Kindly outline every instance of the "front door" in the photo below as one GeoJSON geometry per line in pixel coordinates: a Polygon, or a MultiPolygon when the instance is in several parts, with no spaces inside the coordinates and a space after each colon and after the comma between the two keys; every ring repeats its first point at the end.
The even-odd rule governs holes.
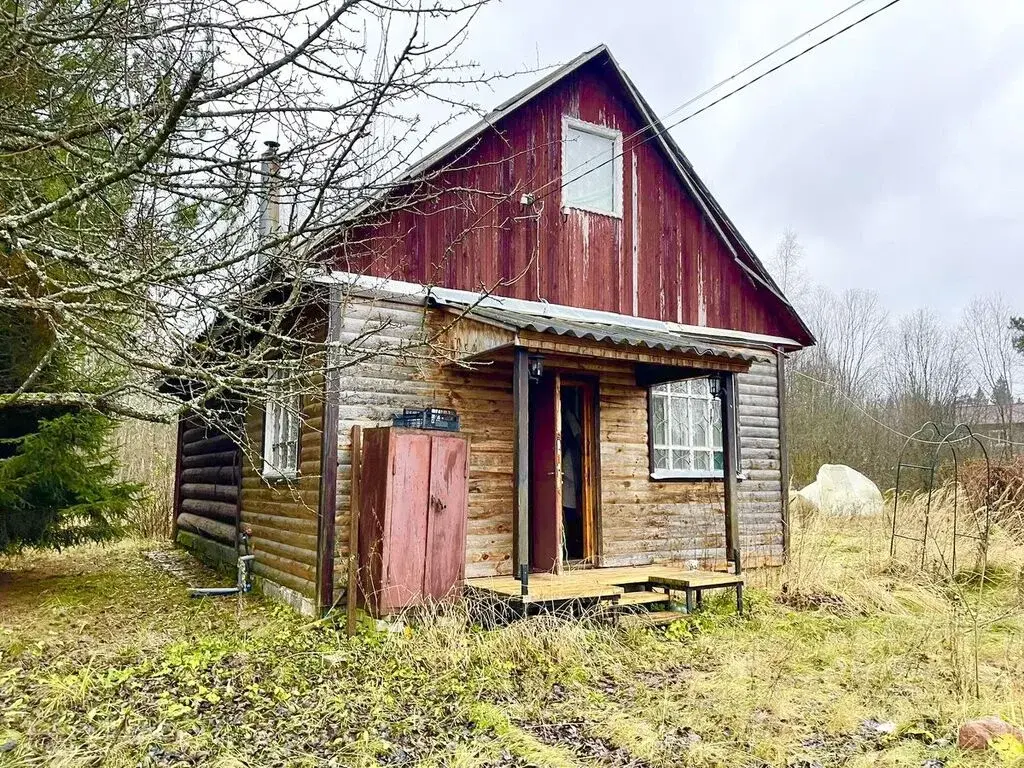
{"type": "Polygon", "coordinates": [[[539,381],[531,382],[529,395],[530,483],[529,517],[530,539],[530,568],[536,572],[558,572],[561,568],[560,545],[562,535],[561,516],[561,487],[558,482],[560,457],[558,444],[559,406],[559,381],[557,375],[545,374],[539,381]]]}
{"type": "Polygon", "coordinates": [[[558,374],[547,374],[530,386],[530,566],[532,571],[559,573],[565,563],[576,564],[595,563],[597,552],[597,436],[596,429],[597,389],[594,381],[563,377],[558,374]]]}

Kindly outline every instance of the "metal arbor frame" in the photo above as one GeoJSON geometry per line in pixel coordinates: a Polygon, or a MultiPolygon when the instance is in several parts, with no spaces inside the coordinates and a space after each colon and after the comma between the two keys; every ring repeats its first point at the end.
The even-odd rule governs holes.
{"type": "Polygon", "coordinates": [[[898,540],[912,541],[920,545],[920,557],[921,567],[925,567],[932,505],[934,497],[936,472],[943,450],[947,448],[953,460],[953,529],[951,558],[948,568],[951,577],[956,573],[957,545],[958,539],[967,538],[979,542],[983,567],[987,556],[991,509],[991,464],[988,452],[983,442],[967,424],[958,424],[950,431],[944,434],[938,425],[930,420],[907,438],[899,453],[894,494],[892,526],[890,545],[890,557],[895,558],[898,540]],[[963,448],[971,443],[980,448],[986,464],[986,478],[984,502],[984,521],[979,535],[961,532],[959,526],[959,472],[963,448]],[[927,500],[921,537],[900,533],[898,527],[903,469],[912,469],[927,472],[927,500]],[[921,445],[934,448],[923,463],[909,463],[906,459],[908,449],[913,445],[921,445]]]}

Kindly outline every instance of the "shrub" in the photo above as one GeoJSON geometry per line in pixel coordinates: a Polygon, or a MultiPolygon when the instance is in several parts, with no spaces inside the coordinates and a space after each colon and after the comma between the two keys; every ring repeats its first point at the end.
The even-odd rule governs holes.
{"type": "Polygon", "coordinates": [[[80,543],[112,540],[122,535],[129,510],[143,499],[143,489],[139,484],[116,481],[117,463],[113,458],[108,438],[115,425],[109,418],[95,412],[79,412],[41,421],[37,431],[12,440],[18,446],[13,455],[0,460],[0,553],[15,553],[26,547],[60,548],[80,543]]]}
{"type": "Polygon", "coordinates": [[[1024,543],[1024,456],[1017,456],[999,461],[992,460],[990,472],[984,460],[974,460],[967,463],[960,474],[970,503],[977,509],[984,507],[986,498],[985,493],[988,489],[988,499],[991,506],[991,521],[999,525],[1012,537],[1020,543],[1024,543]]]}

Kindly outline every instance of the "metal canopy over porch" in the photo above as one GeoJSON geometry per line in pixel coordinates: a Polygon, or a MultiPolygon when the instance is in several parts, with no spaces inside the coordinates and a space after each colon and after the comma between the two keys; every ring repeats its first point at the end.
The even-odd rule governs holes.
{"type": "Polygon", "coordinates": [[[601,568],[592,569],[591,584],[583,585],[573,571],[563,575],[559,566],[554,574],[538,573],[531,577],[530,525],[531,481],[531,364],[548,357],[600,358],[632,361],[638,386],[709,374],[718,376],[723,428],[723,478],[726,558],[737,576],[742,571],[736,489],[738,472],[735,374],[747,371],[753,362],[772,357],[763,349],[736,343],[729,344],[676,331],[667,324],[606,313],[579,312],[572,316],[572,308],[552,307],[539,303],[518,301],[509,307],[433,298],[431,303],[440,309],[438,322],[445,324],[444,341],[464,361],[504,361],[512,363],[514,442],[513,577],[506,577],[499,592],[513,579],[523,595],[579,590],[588,595],[594,589],[609,589],[600,577],[601,568]],[[567,580],[549,584],[550,578],[567,580]]]}

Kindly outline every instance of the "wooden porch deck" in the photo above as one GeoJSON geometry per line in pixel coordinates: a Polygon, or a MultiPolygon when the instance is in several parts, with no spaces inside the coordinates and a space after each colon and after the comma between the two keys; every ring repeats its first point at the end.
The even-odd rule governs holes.
{"type": "Polygon", "coordinates": [[[484,577],[469,578],[465,582],[467,587],[498,597],[512,598],[525,604],[582,600],[617,603],[620,597],[635,590],[645,590],[652,587],[698,595],[706,589],[736,588],[740,597],[744,580],[743,576],[720,572],[689,570],[671,566],[652,565],[646,566],[595,568],[565,571],[561,574],[541,573],[530,574],[527,594],[523,596],[520,582],[512,576],[484,577]]]}

